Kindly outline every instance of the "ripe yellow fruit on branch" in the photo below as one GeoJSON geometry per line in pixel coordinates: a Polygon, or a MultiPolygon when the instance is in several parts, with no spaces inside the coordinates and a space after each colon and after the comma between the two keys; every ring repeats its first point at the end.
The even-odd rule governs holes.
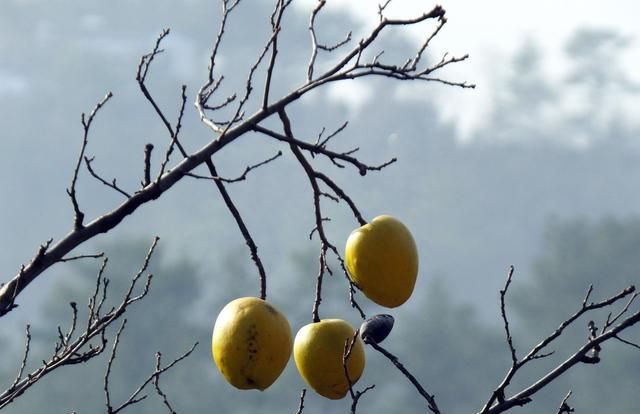
{"type": "MultiPolygon", "coordinates": [[[[345,397],[349,389],[349,385],[344,368],[343,359],[346,343],[354,338],[355,329],[346,321],[338,319],[326,319],[305,326],[298,331],[294,343],[294,359],[299,372],[305,382],[319,394],[327,398],[336,400],[345,397]]],[[[346,362],[349,378],[353,385],[361,377],[365,364],[364,346],[360,338],[356,336],[351,352],[346,362]]]]}
{"type": "Polygon", "coordinates": [[[274,383],[284,369],[290,357],[292,349],[292,334],[290,326],[285,316],[272,305],[261,299],[253,297],[244,297],[232,301],[225,306],[216,320],[212,337],[212,352],[215,363],[223,377],[232,385],[240,389],[255,389],[264,390],[274,383]]]}
{"type": "Polygon", "coordinates": [[[412,293],[415,285],[418,269],[418,255],[415,242],[410,232],[404,224],[395,218],[387,215],[383,215],[375,218],[369,223],[353,231],[346,242],[345,255],[346,266],[351,279],[369,299],[383,306],[391,308],[399,306],[408,300],[412,293]]]}

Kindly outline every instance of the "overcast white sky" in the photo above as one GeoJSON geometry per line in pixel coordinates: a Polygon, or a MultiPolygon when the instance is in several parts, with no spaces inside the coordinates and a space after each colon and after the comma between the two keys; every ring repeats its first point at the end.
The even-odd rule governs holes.
{"type": "MultiPolygon", "coordinates": [[[[447,10],[448,24],[431,47],[434,53],[448,52],[455,55],[470,54],[471,59],[448,69],[444,77],[454,80],[464,80],[479,85],[475,91],[453,90],[449,88],[435,88],[429,93],[437,94],[444,116],[454,120],[463,136],[467,136],[475,127],[480,126],[492,108],[492,100],[507,65],[518,48],[528,41],[537,45],[543,53],[545,77],[553,82],[560,82],[566,73],[568,63],[563,53],[566,42],[577,29],[586,28],[614,30],[628,39],[630,44],[624,55],[620,57],[625,71],[635,81],[640,83],[640,22],[640,3],[636,0],[617,0],[606,2],[591,0],[542,0],[530,1],[490,0],[478,1],[444,0],[439,3],[447,10]]],[[[326,9],[349,14],[363,26],[376,23],[376,2],[371,0],[328,0],[326,9]]],[[[431,9],[436,2],[408,0],[394,0],[388,8],[388,17],[409,17],[431,9]]],[[[640,109],[640,95],[637,93],[618,97],[630,122],[636,122],[637,114],[640,109]]],[[[360,91],[348,91],[341,85],[343,96],[351,96],[349,104],[357,106],[361,101],[352,97],[360,91]]],[[[296,3],[298,8],[307,10],[315,4],[317,0],[303,0],[296,3]]],[[[576,102],[575,97],[567,97],[567,104],[564,109],[576,102]]],[[[417,40],[421,40],[425,33],[412,32],[417,40]]],[[[341,94],[334,90],[333,97],[341,94]]]]}

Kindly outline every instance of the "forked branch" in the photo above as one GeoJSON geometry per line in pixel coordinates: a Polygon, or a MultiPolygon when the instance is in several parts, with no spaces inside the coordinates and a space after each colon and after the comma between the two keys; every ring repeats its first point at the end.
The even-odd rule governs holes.
{"type": "Polygon", "coordinates": [[[593,286],[589,287],[580,307],[574,314],[569,317],[553,332],[536,345],[522,358],[518,359],[511,335],[505,309],[505,296],[512,280],[513,272],[512,266],[508,274],[504,289],[500,291],[501,299],[501,314],[503,319],[507,340],[511,355],[512,363],[503,380],[492,393],[480,414],[499,414],[516,406],[520,406],[530,403],[534,395],[561,375],[579,363],[595,364],[600,361],[601,344],[606,341],[619,338],[620,333],[640,322],[640,311],[633,314],[621,320],[622,315],[627,313],[636,296],[635,291],[635,286],[630,286],[615,295],[598,302],[591,302],[590,298],[593,291],[593,286]],[[551,354],[553,352],[543,352],[552,343],[563,334],[568,327],[586,313],[612,306],[627,297],[631,297],[615,318],[611,319],[611,312],[604,326],[599,333],[594,321],[589,321],[589,336],[585,344],[580,347],[563,362],[536,380],[529,386],[509,397],[506,394],[506,390],[522,367],[551,354]],[[614,323],[620,320],[617,325],[614,323]]]}

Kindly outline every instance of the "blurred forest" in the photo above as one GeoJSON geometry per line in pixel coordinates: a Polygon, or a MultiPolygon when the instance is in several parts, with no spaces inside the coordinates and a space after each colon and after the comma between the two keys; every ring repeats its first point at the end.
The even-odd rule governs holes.
{"type": "MultiPolygon", "coordinates": [[[[639,93],[639,87],[618,65],[629,45],[624,36],[609,28],[584,28],[564,46],[569,68],[562,84],[551,83],[542,72],[544,49],[528,40],[500,72],[491,116],[462,144],[452,123],[443,119],[427,85],[420,99],[407,99],[392,85],[373,79],[367,100],[355,109],[325,92],[301,103],[291,114],[301,133],[312,137],[324,126],[330,129],[350,120],[340,148],[361,147],[362,157],[377,163],[397,156],[400,162],[379,173],[360,178],[351,171],[331,171],[369,218],[387,212],[402,218],[412,230],[420,247],[422,268],[414,298],[393,313],[397,323],[386,344],[437,397],[443,412],[477,412],[505,373],[511,360],[500,323],[498,292],[512,263],[517,269],[508,300],[517,350],[523,354],[578,307],[591,283],[598,300],[640,280],[640,128],[626,121],[615,97],[639,93]],[[568,94],[587,104],[564,108],[568,94]]],[[[71,210],[65,192],[80,141],[79,113],[89,110],[108,89],[116,95],[97,122],[89,147],[98,168],[124,185],[137,185],[141,171],[142,149],[146,142],[165,142],[164,132],[132,80],[139,57],[148,51],[162,27],[173,28],[150,82],[160,102],[168,108],[177,108],[179,85],[186,82],[192,95],[204,76],[208,48],[218,22],[218,7],[192,0],[177,10],[171,1],[158,1],[152,9],[144,1],[63,3],[5,1],[0,7],[0,103],[3,150],[0,154],[0,245],[5,247],[0,263],[4,275],[13,274],[43,240],[65,234],[71,224],[71,210]]],[[[107,253],[111,299],[117,300],[138,268],[154,234],[163,238],[151,264],[154,280],[149,297],[132,306],[112,374],[115,401],[124,400],[152,370],[156,350],[168,361],[199,341],[196,351],[160,381],[178,412],[295,412],[303,385],[291,360],[283,376],[267,392],[244,392],[233,389],[217,373],[210,354],[210,336],[216,314],[232,298],[257,294],[257,276],[236,226],[212,187],[189,180],[82,251],[107,253]]],[[[294,174],[295,160],[284,157],[229,189],[253,233],[269,275],[269,298],[288,316],[294,331],[310,320],[317,263],[317,246],[307,238],[313,220],[310,196],[303,174],[294,174]]],[[[26,322],[32,323],[32,364],[48,356],[58,327],[69,324],[71,299],[82,308],[94,286],[99,262],[61,264],[32,286],[17,310],[7,315],[0,325],[1,385],[11,382],[20,364],[26,322]]],[[[538,395],[521,413],[554,412],[570,388],[576,413],[636,413],[640,400],[640,352],[613,343],[604,349],[598,366],[581,366],[538,395]]],[[[102,412],[106,354],[82,366],[66,367],[46,378],[5,412],[102,412]]],[[[358,386],[377,384],[359,403],[360,412],[406,413],[423,410],[424,402],[389,363],[368,349],[366,371],[358,386]]],[[[248,26],[259,40],[268,30],[266,2],[256,2],[254,11],[245,7],[232,27],[223,67],[231,85],[241,85],[261,43],[246,42],[248,26]]],[[[282,59],[303,64],[281,67],[279,91],[298,82],[308,58],[305,19],[290,18],[282,59]]],[[[230,177],[279,149],[252,136],[225,151],[218,168],[230,177]]],[[[321,315],[358,322],[358,315],[349,307],[345,280],[341,275],[327,280],[321,315]]],[[[553,355],[512,386],[514,392],[583,343],[588,333],[585,319],[566,335],[553,355]]],[[[92,217],[111,207],[120,200],[88,177],[80,177],[80,195],[92,217]]],[[[327,205],[329,235],[339,248],[356,223],[342,206],[327,205]]],[[[304,413],[345,412],[347,403],[325,400],[308,392],[304,413]]],[[[185,119],[186,144],[194,148],[210,139],[193,114],[185,119]]],[[[342,15],[323,21],[326,37],[338,40],[350,22],[342,15]]],[[[155,413],[163,409],[152,396],[130,412],[155,413]]],[[[359,296],[367,314],[383,312],[359,296]]],[[[391,38],[388,43],[401,49],[407,39],[391,38]]]]}

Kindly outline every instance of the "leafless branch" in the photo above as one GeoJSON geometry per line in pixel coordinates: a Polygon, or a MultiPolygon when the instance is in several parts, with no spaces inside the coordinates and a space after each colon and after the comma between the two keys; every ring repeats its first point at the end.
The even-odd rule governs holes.
{"type": "Polygon", "coordinates": [[[66,191],[72,202],[74,213],[74,228],[78,229],[83,226],[84,214],[80,209],[76,193],[76,186],[82,161],[88,144],[89,131],[95,117],[100,110],[113,95],[110,91],[102,100],[98,102],[88,117],[88,119],[84,112],[81,117],[81,120],[83,128],[83,135],[80,152],[74,170],[70,187],[66,191]]]}
{"type": "Polygon", "coordinates": [[[428,409],[435,414],[441,414],[435,399],[435,396],[427,392],[417,379],[410,373],[398,359],[397,357],[375,342],[371,342],[367,345],[371,345],[376,350],[382,354],[393,363],[396,367],[413,385],[421,396],[426,400],[428,409]]]}
{"type": "MultiPolygon", "coordinates": [[[[227,207],[232,214],[245,240],[245,242],[249,248],[251,257],[258,270],[260,282],[260,298],[264,300],[266,297],[266,272],[257,251],[257,247],[237,208],[233,202],[225,187],[223,182],[220,180],[214,180],[215,183],[227,207]]],[[[211,160],[207,160],[206,163],[208,170],[212,177],[217,177],[218,175],[216,168],[211,160]]]]}
{"type": "Polygon", "coordinates": [[[16,387],[22,378],[27,362],[30,349],[31,339],[32,339],[30,331],[30,325],[26,325],[26,341],[24,355],[20,366],[19,371],[11,387],[11,388],[16,387]]]}
{"type": "MultiPolygon", "coordinates": [[[[166,394],[160,389],[159,382],[160,376],[156,376],[153,381],[155,389],[157,393],[162,399],[163,403],[171,414],[177,414],[171,405],[166,394]]],[[[161,358],[162,356],[160,352],[156,352],[156,362],[155,371],[158,372],[161,370],[161,358]]]]}
{"type": "Polygon", "coordinates": [[[192,173],[188,173],[187,175],[194,178],[208,180],[217,180],[221,181],[225,183],[233,183],[243,181],[247,178],[248,173],[255,169],[267,164],[282,156],[282,151],[278,151],[275,155],[255,164],[247,166],[244,171],[241,175],[235,178],[227,178],[219,176],[213,177],[209,175],[208,176],[200,175],[192,173]]]}
{"type": "Polygon", "coordinates": [[[639,345],[635,343],[624,339],[616,335],[615,338],[619,341],[623,343],[638,349],[640,349],[640,345],[639,345]]]}
{"type": "Polygon", "coordinates": [[[558,409],[557,414],[566,414],[571,413],[575,411],[572,407],[569,406],[568,401],[568,400],[573,392],[569,391],[562,401],[560,406],[558,409]]]}
{"type": "Polygon", "coordinates": [[[603,330],[607,330],[610,326],[614,324],[628,311],[630,307],[638,296],[640,296],[640,293],[636,292],[631,297],[628,301],[627,303],[617,315],[611,319],[611,312],[608,316],[605,324],[603,328],[603,330]]]}
{"type": "Polygon", "coordinates": [[[506,389],[516,374],[525,365],[532,361],[548,355],[540,352],[561,335],[565,329],[587,312],[608,307],[629,296],[635,292],[635,287],[631,286],[612,296],[599,302],[589,302],[594,286],[590,286],[582,302],[580,309],[567,319],[552,333],[531,349],[527,355],[513,363],[501,383],[495,390],[480,412],[482,414],[497,414],[508,410],[515,406],[521,406],[531,402],[532,396],[574,366],[580,363],[594,364],[600,361],[601,342],[613,339],[621,332],[640,321],[640,311],[628,317],[614,327],[610,324],[598,334],[598,330],[593,321],[589,323],[590,334],[587,342],[562,363],[549,371],[528,387],[512,396],[507,398],[505,394],[506,389]]]}
{"type": "Polygon", "coordinates": [[[269,101],[269,94],[270,94],[272,78],[278,52],[277,42],[279,34],[281,30],[281,22],[285,10],[290,4],[292,0],[278,0],[272,15],[271,20],[273,39],[271,47],[271,56],[266,71],[266,79],[264,89],[262,107],[263,110],[267,108],[269,101]]]}
{"type": "Polygon", "coordinates": [[[501,313],[504,325],[505,332],[508,345],[511,353],[512,364],[514,367],[517,363],[516,351],[513,344],[513,340],[510,331],[509,324],[506,313],[505,298],[506,294],[511,283],[514,271],[514,267],[510,266],[506,282],[504,288],[500,292],[500,297],[501,313]]]}
{"type": "MultiPolygon", "coordinates": [[[[166,400],[166,396],[156,385],[159,377],[178,363],[188,357],[195,349],[198,344],[197,341],[194,345],[180,356],[175,359],[169,364],[162,368],[160,368],[159,354],[156,354],[156,362],[155,369],[129,397],[129,398],[116,408],[107,405],[107,414],[116,414],[131,406],[140,402],[147,398],[147,395],[140,395],[148,385],[153,383],[156,391],[166,400]]],[[[167,400],[165,406],[172,410],[167,400]]],[[[107,386],[105,382],[105,390],[107,386]]]]}
{"type": "Polygon", "coordinates": [[[346,121],[344,123],[326,137],[326,138],[322,139],[323,134],[325,130],[324,127],[318,136],[315,145],[324,148],[326,148],[326,146],[331,139],[339,134],[343,131],[345,130],[349,123],[350,122],[346,121]]]}
{"type": "Polygon", "coordinates": [[[104,179],[99,175],[95,172],[91,164],[94,161],[95,157],[90,158],[85,156],[84,159],[87,169],[92,176],[106,186],[118,192],[123,195],[127,198],[131,198],[131,195],[118,186],[115,178],[110,182],[104,179]]]}
{"type": "MultiPolygon", "coordinates": [[[[245,87],[244,97],[238,102],[233,116],[219,125],[210,120],[205,113],[211,106],[207,103],[222,82],[223,76],[214,76],[214,68],[230,13],[236,8],[240,1],[222,0],[223,18],[212,49],[208,73],[208,80],[199,91],[196,97],[196,107],[204,123],[216,132],[216,137],[194,152],[188,154],[176,139],[178,128],[173,127],[156,103],[145,84],[156,56],[162,52],[160,45],[169,32],[164,30],[157,39],[151,52],[141,58],[137,73],[137,79],[141,90],[158,115],[169,132],[172,142],[183,154],[184,158],[148,185],[131,195],[124,191],[119,190],[126,198],[122,203],[87,223],[79,226],[83,221],[78,213],[80,208],[73,208],[76,218],[74,226],[68,234],[38,254],[12,278],[0,286],[0,317],[16,307],[15,299],[28,285],[47,269],[57,263],[82,243],[114,228],[141,206],[158,198],[189,173],[203,164],[224,147],[249,132],[258,131],[294,145],[303,151],[308,151],[313,154],[322,154],[338,166],[343,162],[354,165],[361,174],[382,168],[395,160],[376,166],[364,165],[352,156],[352,151],[338,153],[278,134],[273,133],[259,124],[283,110],[309,92],[328,83],[356,77],[380,74],[392,79],[409,80],[418,80],[418,73],[403,73],[397,70],[400,66],[380,64],[371,70],[363,66],[360,57],[369,50],[384,29],[395,26],[410,26],[431,19],[440,19],[445,12],[440,6],[415,18],[394,20],[384,19],[352,49],[336,59],[335,65],[304,84],[258,110],[252,116],[245,116],[244,107],[250,96],[253,88],[253,79],[261,63],[272,49],[278,30],[271,34],[249,73],[245,87]]],[[[435,65],[439,68],[460,60],[446,59],[435,65]]],[[[118,190],[115,181],[100,180],[106,185],[118,190]]],[[[86,121],[86,135],[92,116],[86,121]]],[[[230,103],[236,100],[231,96],[226,102],[230,103]]],[[[75,183],[69,190],[75,191],[75,183]]],[[[346,201],[352,209],[354,205],[346,201]]]]}
{"type": "Polygon", "coordinates": [[[89,258],[100,258],[104,257],[104,252],[99,252],[101,253],[93,254],[87,254],[74,256],[66,257],[61,259],[60,262],[66,262],[84,259],[89,258]]]}
{"type": "Polygon", "coordinates": [[[182,85],[181,90],[181,104],[178,115],[176,123],[175,131],[170,130],[171,136],[171,141],[165,153],[165,158],[161,165],[157,180],[164,174],[167,166],[170,160],[170,157],[173,152],[175,147],[177,146],[184,158],[189,157],[179,140],[179,135],[182,128],[182,122],[185,110],[187,98],[186,91],[186,85],[182,85]]]}
{"type": "Polygon", "coordinates": [[[353,348],[355,344],[358,339],[358,330],[356,330],[351,338],[346,339],[344,348],[342,360],[342,364],[345,376],[347,380],[349,391],[352,401],[350,413],[355,414],[357,409],[357,405],[360,399],[366,392],[375,388],[375,384],[366,387],[361,391],[353,391],[353,382],[350,376],[348,368],[348,360],[352,354],[353,348]]]}
{"type": "Polygon", "coordinates": [[[304,399],[306,395],[306,389],[302,389],[300,396],[298,408],[296,412],[296,414],[301,414],[303,413],[304,405],[304,399]]]}
{"type": "Polygon", "coordinates": [[[76,333],[78,312],[75,302],[70,303],[72,310],[72,319],[70,327],[67,333],[63,333],[60,327],[58,327],[58,341],[55,345],[53,355],[47,360],[43,360],[42,365],[24,378],[23,374],[28,356],[30,339],[29,328],[27,328],[27,343],[23,360],[18,377],[11,386],[0,395],[0,409],[7,406],[45,376],[63,366],[83,363],[101,354],[107,345],[107,340],[105,334],[107,328],[125,314],[131,304],[145,297],[149,290],[151,277],[148,277],[145,285],[139,293],[134,296],[133,292],[140,277],[146,270],[158,240],[156,237],[152,244],[141,268],[133,278],[128,290],[118,306],[112,308],[109,312],[102,314],[101,307],[107,295],[107,283],[103,276],[107,261],[106,257],[97,275],[96,289],[89,299],[88,307],[87,324],[84,331],[76,333]]]}
{"type": "Polygon", "coordinates": [[[319,50],[331,52],[345,45],[351,41],[352,32],[350,31],[342,41],[330,46],[319,43],[315,26],[315,21],[318,15],[326,3],[326,0],[318,0],[318,2],[311,14],[308,29],[310,33],[312,42],[312,48],[310,60],[307,66],[307,82],[312,82],[317,57],[319,50]]]}
{"type": "Polygon", "coordinates": [[[113,414],[113,408],[111,404],[111,399],[109,387],[109,379],[113,363],[115,361],[117,348],[120,342],[120,337],[126,325],[127,320],[125,318],[117,332],[113,342],[112,349],[107,365],[104,378],[104,384],[103,388],[105,393],[105,401],[108,414],[113,414]]]}
{"type": "MultiPolygon", "coordinates": [[[[292,144],[301,149],[315,155],[320,154],[325,156],[335,164],[335,160],[343,161],[352,165],[358,169],[360,175],[364,176],[369,171],[378,171],[396,162],[396,157],[380,165],[368,165],[363,163],[356,158],[349,155],[355,151],[339,153],[329,150],[321,146],[312,144],[295,138],[284,135],[264,127],[257,125],[252,128],[256,131],[280,141],[286,142],[292,144]]],[[[342,167],[341,165],[337,164],[337,166],[342,167]]]]}
{"type": "MultiPolygon", "coordinates": [[[[171,146],[175,145],[178,147],[183,157],[187,158],[187,153],[178,140],[178,136],[180,125],[180,120],[179,120],[175,130],[154,99],[146,85],[146,78],[151,65],[157,55],[165,51],[159,48],[162,42],[170,33],[170,29],[168,28],[163,30],[157,38],[153,50],[149,53],[142,56],[139,63],[136,75],[136,80],[141,91],[146,99],[152,106],[167,130],[171,138],[171,146]]],[[[185,86],[182,89],[184,95],[185,86]]],[[[182,107],[184,109],[184,97],[182,107]]]]}

